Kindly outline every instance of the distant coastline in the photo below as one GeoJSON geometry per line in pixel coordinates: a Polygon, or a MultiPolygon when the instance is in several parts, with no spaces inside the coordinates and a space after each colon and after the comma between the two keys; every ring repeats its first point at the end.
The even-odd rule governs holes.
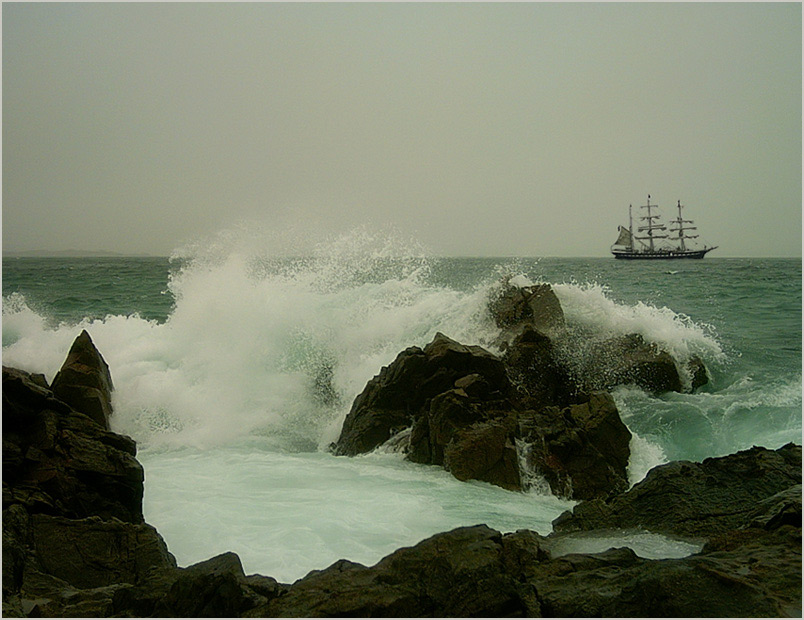
{"type": "Polygon", "coordinates": [[[134,253],[130,254],[107,251],[67,250],[58,251],[40,250],[33,250],[29,251],[3,251],[2,258],[26,258],[30,257],[37,258],[113,258],[117,257],[122,258],[130,257],[145,258],[159,258],[159,256],[145,253],[134,253]]]}

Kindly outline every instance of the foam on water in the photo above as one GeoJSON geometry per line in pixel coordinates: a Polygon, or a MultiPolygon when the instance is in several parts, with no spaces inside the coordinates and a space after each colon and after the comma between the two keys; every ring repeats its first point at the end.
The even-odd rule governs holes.
{"type": "Polygon", "coordinates": [[[581,331],[586,335],[593,333],[598,340],[635,333],[640,335],[648,342],[654,343],[677,359],[684,361],[697,354],[709,360],[725,361],[725,355],[717,339],[712,326],[696,323],[689,317],[665,307],[660,308],[639,302],[634,305],[618,304],[609,298],[607,288],[596,283],[574,284],[553,284],[556,295],[561,303],[567,322],[575,329],[581,331]]]}
{"type": "MultiPolygon", "coordinates": [[[[302,450],[320,449],[335,439],[352,401],[369,379],[410,345],[424,346],[439,330],[462,342],[489,346],[497,332],[485,309],[492,281],[465,292],[428,283],[429,265],[427,257],[410,244],[358,231],[314,248],[307,259],[275,259],[249,237],[225,236],[190,255],[185,248],[179,267],[172,273],[168,287],[176,305],[164,324],[136,316],[114,316],[48,329],[45,321],[17,298],[4,302],[4,355],[6,362],[53,377],[79,328],[87,328],[110,365],[115,383],[113,429],[135,437],[143,445],[160,444],[206,446],[225,444],[256,433],[272,437],[272,441],[302,450]]],[[[700,327],[666,308],[618,305],[608,299],[601,287],[560,284],[555,287],[569,323],[577,330],[592,330],[602,334],[638,333],[682,356],[693,351],[717,358],[721,353],[715,340],[700,327]]]]}
{"type": "Polygon", "coordinates": [[[581,553],[600,553],[612,548],[629,547],[637,556],[649,559],[679,558],[688,556],[699,552],[702,548],[702,544],[697,541],[673,538],[641,530],[613,530],[570,534],[549,542],[549,547],[553,556],[560,556],[581,553]]]}
{"type": "MultiPolygon", "coordinates": [[[[146,473],[145,518],[159,529],[183,566],[229,549],[239,552],[247,569],[289,581],[342,557],[370,564],[399,546],[413,544],[437,531],[484,522],[504,531],[527,527],[546,533],[552,520],[572,504],[540,493],[516,494],[482,483],[461,483],[440,468],[414,465],[389,452],[350,459],[333,457],[323,449],[336,438],[352,402],[368,380],[410,345],[425,346],[438,330],[461,342],[490,347],[498,332],[484,309],[498,277],[522,266],[515,261],[502,266],[488,279],[463,287],[432,283],[432,260],[412,243],[359,231],[312,247],[303,259],[279,257],[253,237],[235,234],[185,249],[176,256],[167,291],[176,302],[166,321],[146,320],[135,314],[56,324],[17,293],[3,300],[3,362],[53,379],[78,331],[87,329],[110,366],[115,385],[112,429],[136,438],[146,473]]],[[[695,394],[652,396],[629,386],[613,391],[621,416],[633,434],[629,479],[636,484],[651,467],[675,458],[703,458],[761,444],[773,448],[800,437],[801,377],[765,382],[727,372],[729,361],[713,329],[666,308],[612,302],[604,286],[563,282],[553,286],[579,344],[592,333],[601,338],[636,332],[682,359],[700,354],[713,372],[713,384],[695,394]]],[[[529,284],[529,277],[513,271],[517,283],[529,284]]]]}
{"type": "Polygon", "coordinates": [[[246,443],[201,451],[189,448],[167,451],[147,450],[140,454],[147,471],[145,506],[148,521],[160,531],[183,566],[231,549],[239,554],[247,572],[258,572],[288,583],[344,557],[370,566],[399,547],[412,545],[433,534],[460,526],[484,523],[503,532],[527,527],[546,535],[554,518],[574,504],[554,497],[508,492],[483,482],[460,483],[442,469],[409,463],[398,454],[378,453],[347,459],[321,452],[300,454],[268,449],[257,440],[246,443]]]}

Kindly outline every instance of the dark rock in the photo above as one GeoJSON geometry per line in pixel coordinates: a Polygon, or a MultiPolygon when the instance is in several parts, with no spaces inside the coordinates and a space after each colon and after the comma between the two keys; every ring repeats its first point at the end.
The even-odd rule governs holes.
{"type": "Polygon", "coordinates": [[[46,390],[29,379],[26,372],[3,367],[3,458],[4,504],[20,502],[32,513],[41,512],[73,518],[97,516],[137,523],[142,522],[141,502],[144,477],[142,467],[134,457],[137,448],[130,438],[107,431],[84,415],[74,411],[46,390]]]}
{"type": "MultiPolygon", "coordinates": [[[[681,559],[647,560],[637,557],[628,549],[613,549],[599,554],[565,556],[533,566],[529,580],[538,594],[542,614],[547,617],[756,617],[785,615],[785,599],[795,598],[795,588],[789,584],[772,585],[755,575],[742,549],[718,556],[693,556],[681,559]]],[[[787,569],[800,573],[789,557],[783,559],[780,547],[774,547],[776,557],[769,557],[762,567],[778,575],[787,569]]]]}
{"type": "Polygon", "coordinates": [[[686,365],[689,373],[691,382],[689,391],[693,392],[699,388],[705,385],[709,382],[709,378],[707,369],[702,359],[698,356],[692,356],[686,365]]]}
{"type": "Polygon", "coordinates": [[[533,410],[521,413],[519,417],[519,438],[528,445],[525,458],[529,468],[544,477],[555,495],[576,499],[589,499],[607,496],[613,492],[623,491],[628,488],[627,468],[631,434],[620,419],[612,397],[606,391],[589,394],[589,400],[560,410],[554,407],[538,411],[533,410]]]}
{"type": "Polygon", "coordinates": [[[497,420],[477,423],[457,431],[444,450],[444,467],[458,479],[464,481],[475,479],[488,482],[509,490],[522,490],[522,485],[518,463],[518,458],[514,434],[515,422],[511,420],[497,420]]]}
{"type": "Polygon", "coordinates": [[[181,570],[166,596],[157,604],[155,611],[159,616],[188,617],[239,617],[241,613],[260,603],[265,603],[267,599],[253,597],[247,588],[243,588],[246,578],[238,556],[233,553],[226,553],[181,570]]]}
{"type": "Polygon", "coordinates": [[[638,334],[631,334],[599,343],[595,353],[587,363],[593,367],[590,379],[597,381],[602,389],[610,389],[617,385],[634,384],[650,392],[659,393],[670,391],[683,392],[683,384],[675,360],[669,353],[662,351],[654,344],[648,343],[638,334]]]}
{"type": "Polygon", "coordinates": [[[629,548],[611,549],[602,553],[551,557],[545,538],[526,530],[503,535],[482,525],[438,534],[410,548],[400,549],[371,567],[342,560],[321,571],[313,571],[271,601],[245,612],[248,617],[493,617],[519,616],[538,617],[752,617],[796,615],[801,603],[801,572],[800,529],[785,525],[773,532],[757,531],[737,544],[681,559],[649,560],[638,557],[629,548]]]}
{"type": "Polygon", "coordinates": [[[513,491],[523,489],[519,450],[527,452],[526,461],[531,469],[548,480],[555,494],[578,499],[597,497],[626,489],[630,434],[620,420],[612,398],[601,393],[593,396],[577,391],[555,362],[548,337],[526,325],[504,356],[508,364],[481,348],[464,346],[439,333],[423,350],[413,347],[405,351],[368,384],[355,401],[335,448],[336,454],[351,455],[374,448],[386,442],[407,446],[407,458],[413,462],[443,466],[460,480],[480,479],[513,491]],[[509,373],[519,378],[518,390],[508,379],[509,373]],[[399,429],[410,427],[409,435],[399,434],[399,429]]]}
{"type": "Polygon", "coordinates": [[[480,399],[488,397],[492,389],[491,385],[479,374],[471,374],[456,380],[454,384],[455,389],[459,390],[468,397],[480,399]]]}
{"type": "Polygon", "coordinates": [[[515,442],[517,425],[512,403],[506,399],[491,398],[485,381],[467,378],[466,382],[457,382],[465,387],[469,385],[478,388],[469,390],[477,396],[469,397],[464,389],[449,390],[434,397],[416,420],[410,435],[408,454],[408,459],[418,463],[441,465],[460,480],[474,479],[489,482],[510,490],[522,490],[515,442]]]}
{"type": "Polygon", "coordinates": [[[789,525],[800,528],[802,524],[802,484],[797,484],[761,501],[749,516],[750,520],[748,528],[760,528],[766,530],[774,530],[784,525],[789,525]]]}
{"type": "Polygon", "coordinates": [[[457,529],[434,536],[411,548],[400,549],[370,568],[356,564],[339,562],[326,570],[313,573],[293,584],[287,593],[246,614],[255,617],[327,617],[336,616],[359,617],[375,616],[390,617],[504,617],[514,615],[528,615],[530,610],[518,583],[506,571],[501,534],[484,526],[457,529]]]}
{"type": "Polygon", "coordinates": [[[73,410],[70,405],[55,397],[45,381],[21,370],[3,367],[3,586],[4,614],[13,615],[68,616],[108,616],[118,613],[113,601],[123,591],[133,587],[154,570],[175,570],[175,562],[157,531],[142,522],[143,469],[135,459],[136,445],[130,438],[107,431],[83,413],[73,410]]]}
{"type": "Polygon", "coordinates": [[[513,381],[528,397],[532,406],[540,407],[551,406],[564,407],[583,398],[582,392],[557,359],[555,346],[552,339],[530,325],[526,325],[508,346],[502,359],[513,381]]]}
{"type": "Polygon", "coordinates": [[[441,393],[453,388],[455,381],[469,375],[478,375],[491,385],[504,390],[510,389],[503,364],[497,357],[480,347],[464,346],[438,332],[432,342],[423,349],[411,347],[400,353],[394,361],[368,382],[365,389],[357,396],[345,421],[339,438],[335,445],[335,454],[352,456],[373,450],[391,437],[395,429],[411,426],[422,414],[426,402],[441,393]]]}
{"type": "Polygon", "coordinates": [[[571,406],[569,412],[572,419],[583,430],[587,439],[614,469],[624,475],[627,468],[630,456],[629,446],[632,435],[620,418],[616,405],[611,395],[607,392],[593,392],[589,396],[587,401],[571,406]]]}
{"type": "MultiPolygon", "coordinates": [[[[671,391],[680,392],[690,392],[705,385],[709,381],[707,370],[700,357],[693,356],[685,362],[674,358],[671,354],[660,349],[656,344],[647,342],[637,333],[600,340],[592,334],[582,344],[576,357],[568,361],[573,368],[572,375],[584,389],[609,390],[616,386],[632,384],[654,394],[671,391]]],[[[562,343],[564,360],[568,357],[567,349],[573,349],[567,343],[562,343]]]]}
{"type": "Polygon", "coordinates": [[[2,586],[4,600],[8,597],[19,592],[23,581],[25,563],[27,555],[27,546],[30,534],[29,515],[20,504],[14,504],[3,511],[2,519],[3,527],[2,564],[3,572],[2,586]]]}
{"type": "Polygon", "coordinates": [[[42,572],[57,577],[77,588],[95,588],[120,583],[136,584],[150,569],[175,567],[175,560],[169,552],[163,540],[151,525],[126,523],[115,519],[103,520],[98,517],[82,519],[71,519],[38,514],[31,517],[31,528],[32,546],[42,572]]]}
{"type": "Polygon", "coordinates": [[[607,500],[597,499],[580,503],[570,512],[563,513],[553,524],[556,532],[599,529],[641,527],[659,533],[693,536],[706,536],[743,527],[753,518],[752,511],[758,503],[801,482],[801,447],[794,444],[788,444],[775,451],[757,447],[724,457],[706,459],[700,463],[683,461],[673,462],[652,469],[644,479],[627,492],[607,500]]]}
{"type": "Polygon", "coordinates": [[[550,284],[539,284],[523,287],[513,285],[506,279],[498,290],[494,292],[489,304],[489,311],[497,326],[504,329],[516,328],[521,325],[526,324],[542,331],[548,331],[564,327],[564,315],[560,304],[550,284]]]}
{"type": "MultiPolygon", "coordinates": [[[[613,498],[583,502],[560,519],[552,538],[560,538],[563,530],[641,525],[648,529],[708,538],[700,554],[674,560],[645,560],[627,549],[552,557],[548,540],[527,530],[504,535],[485,526],[466,527],[436,535],[412,547],[400,549],[370,568],[344,559],[289,586],[259,575],[245,576],[238,556],[228,553],[180,570],[155,530],[141,521],[141,486],[132,520],[117,519],[111,506],[120,506],[116,483],[120,463],[133,458],[135,447],[130,439],[111,433],[57,399],[41,382],[22,372],[4,368],[3,611],[4,616],[101,617],[280,617],[284,616],[489,617],[525,616],[726,617],[801,616],[801,447],[791,444],[775,451],[757,448],[700,463],[678,463],[656,468],[633,490],[613,498]],[[71,500],[71,490],[77,490],[82,500],[71,500]]],[[[572,469],[572,451],[590,446],[603,458],[620,466],[628,456],[622,449],[623,433],[609,394],[594,394],[568,406],[522,412],[513,394],[503,395],[488,372],[466,372],[447,384],[449,372],[443,372],[417,410],[429,420],[425,430],[440,439],[427,450],[439,452],[447,467],[472,469],[470,461],[488,459],[481,446],[506,446],[517,433],[552,447],[563,468],[572,469]]],[[[464,354],[459,347],[446,346],[444,355],[464,354]]]]}
{"type": "Polygon", "coordinates": [[[52,389],[55,396],[68,404],[74,409],[87,415],[105,429],[109,430],[109,418],[112,414],[111,394],[113,387],[111,375],[107,364],[94,345],[88,333],[84,329],[74,342],[63,365],[53,380],[52,389]]]}

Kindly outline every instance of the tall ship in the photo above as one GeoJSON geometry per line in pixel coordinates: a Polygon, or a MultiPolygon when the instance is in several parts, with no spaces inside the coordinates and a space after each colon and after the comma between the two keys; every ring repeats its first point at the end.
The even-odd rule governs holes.
{"type": "Polygon", "coordinates": [[[643,224],[637,227],[637,234],[634,234],[632,208],[629,204],[629,227],[618,226],[619,236],[611,248],[612,254],[618,259],[646,260],[651,259],[701,259],[709,252],[717,247],[689,248],[685,241],[699,237],[688,233],[695,230],[692,220],[683,219],[682,214],[683,205],[678,201],[678,217],[670,221],[668,225],[661,223],[659,214],[652,212],[659,206],[650,202],[651,198],[649,194],[647,204],[641,205],[640,209],[646,209],[647,214],[639,217],[643,224]]]}

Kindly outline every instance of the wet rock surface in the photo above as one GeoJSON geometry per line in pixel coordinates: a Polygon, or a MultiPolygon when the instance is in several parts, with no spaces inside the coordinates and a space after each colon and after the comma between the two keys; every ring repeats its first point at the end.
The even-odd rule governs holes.
{"type": "Polygon", "coordinates": [[[112,414],[111,393],[114,387],[108,365],[96,347],[87,331],[83,330],[73,343],[65,361],[53,381],[51,388],[56,398],[68,404],[74,409],[83,413],[95,421],[105,429],[109,431],[109,418],[112,414]]]}
{"type": "MultiPolygon", "coordinates": [[[[643,527],[655,532],[692,536],[704,536],[745,526],[752,519],[760,519],[752,513],[780,493],[790,494],[790,488],[801,483],[801,447],[792,443],[775,450],[756,447],[725,457],[705,459],[702,463],[677,461],[653,468],[644,479],[627,492],[607,500],[597,499],[580,503],[570,512],[562,514],[554,523],[554,529],[559,532],[613,528],[643,527]]],[[[779,504],[777,520],[785,521],[784,495],[777,498],[779,504]]],[[[793,511],[792,518],[800,523],[800,514],[793,511]]]]}
{"type": "MultiPolygon", "coordinates": [[[[523,489],[523,478],[520,462],[546,479],[556,494],[581,500],[627,489],[627,466],[631,434],[621,422],[612,398],[606,393],[579,393],[552,367],[537,373],[540,378],[549,374],[554,381],[541,391],[516,384],[509,378],[511,364],[478,346],[465,346],[440,333],[424,349],[408,348],[371,380],[355,401],[333,450],[339,455],[352,455],[371,450],[392,438],[400,429],[411,428],[405,451],[412,462],[442,466],[460,480],[479,479],[513,491],[523,489]]],[[[509,354],[529,345],[541,335],[527,327],[509,349],[509,354]]],[[[539,366],[530,355],[529,367],[539,366]]]]}
{"type": "Polygon", "coordinates": [[[355,400],[333,449],[336,454],[351,456],[371,451],[387,442],[415,462],[442,466],[461,480],[477,479],[516,491],[535,476],[544,479],[556,495],[576,499],[601,498],[626,489],[630,436],[606,390],[618,385],[633,384],[655,393],[699,388],[707,382],[707,371],[700,358],[692,357],[681,371],[678,360],[637,334],[610,338],[588,337],[572,359],[572,341],[561,305],[550,285],[516,286],[505,280],[488,303],[490,317],[501,330],[497,344],[503,352],[501,358],[481,347],[461,344],[440,333],[425,348],[409,347],[371,380],[355,400]]]}

